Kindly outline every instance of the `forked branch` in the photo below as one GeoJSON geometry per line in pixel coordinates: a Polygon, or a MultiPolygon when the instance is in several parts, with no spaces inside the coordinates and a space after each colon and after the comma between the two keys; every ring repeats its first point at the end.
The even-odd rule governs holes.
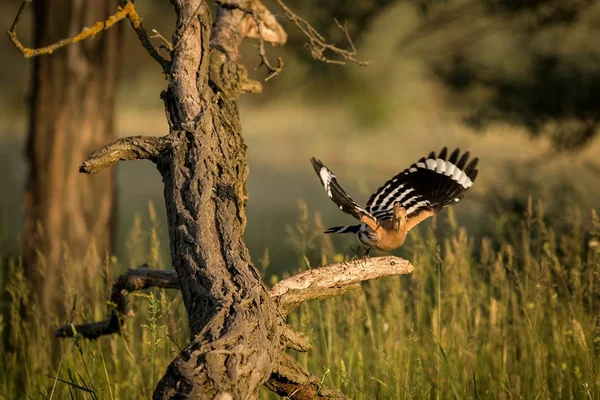
{"type": "Polygon", "coordinates": [[[149,41],[148,36],[142,24],[142,20],[137,11],[132,1],[122,1],[122,5],[118,7],[117,12],[108,17],[106,20],[97,22],[90,27],[85,27],[76,35],[69,38],[65,38],[46,46],[38,48],[31,48],[25,47],[19,39],[16,30],[19,22],[25,9],[33,0],[23,0],[8,33],[9,38],[16,48],[27,58],[43,55],[48,55],[59,49],[68,45],[73,44],[94,36],[104,30],[108,29],[123,19],[127,18],[136,32],[142,44],[148,52],[162,67],[165,73],[169,72],[170,63],[159,54],[149,41]]]}
{"type": "Polygon", "coordinates": [[[80,172],[90,174],[98,172],[120,161],[126,160],[147,159],[156,162],[159,155],[170,148],[171,144],[171,138],[167,136],[161,137],[135,136],[119,139],[95,151],[84,161],[80,167],[80,172]]]}
{"type": "Polygon", "coordinates": [[[356,58],[357,51],[348,31],[346,24],[342,25],[336,20],[334,20],[336,24],[344,33],[350,49],[342,49],[326,40],[308,21],[299,16],[288,7],[283,0],[275,0],[283,10],[285,15],[308,39],[308,48],[312,56],[317,60],[325,63],[345,65],[348,61],[363,66],[369,65],[370,61],[363,61],[356,58]],[[331,59],[325,54],[329,52],[336,55],[342,60],[331,59]]]}
{"type": "Polygon", "coordinates": [[[341,263],[335,263],[300,273],[279,282],[270,290],[271,297],[278,303],[280,310],[286,314],[302,303],[314,299],[323,299],[340,295],[350,290],[359,288],[361,282],[378,279],[389,276],[408,274],[412,272],[414,268],[409,261],[393,256],[367,258],[341,263]]]}

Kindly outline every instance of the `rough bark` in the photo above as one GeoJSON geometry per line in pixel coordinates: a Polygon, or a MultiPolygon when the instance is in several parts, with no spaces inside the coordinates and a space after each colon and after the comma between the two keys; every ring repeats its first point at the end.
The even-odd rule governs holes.
{"type": "Polygon", "coordinates": [[[282,397],[294,400],[331,399],[348,399],[345,395],[338,391],[326,388],[322,383],[322,379],[310,373],[293,359],[289,354],[281,353],[277,365],[270,378],[265,384],[265,386],[282,397]]]}
{"type": "Polygon", "coordinates": [[[278,283],[269,291],[276,302],[280,311],[286,315],[297,306],[309,300],[322,299],[340,295],[348,291],[360,288],[361,282],[392,276],[411,273],[413,268],[409,261],[393,256],[366,258],[360,259],[349,262],[331,264],[297,274],[278,283]]]}
{"type": "MultiPolygon", "coordinates": [[[[155,390],[154,398],[230,398],[249,399],[257,397],[260,386],[267,380],[282,349],[280,327],[284,323],[252,263],[243,239],[245,223],[246,183],[248,172],[246,149],[242,136],[236,99],[242,92],[240,84],[246,75],[244,68],[236,63],[236,55],[223,49],[210,49],[212,19],[208,5],[202,0],[173,1],[177,16],[177,26],[173,39],[172,65],[168,88],[164,96],[173,142],[172,151],[158,159],[158,167],[163,177],[173,265],[179,276],[183,300],[188,313],[192,341],[171,364],[155,390]]],[[[236,48],[243,35],[238,25],[231,25],[227,32],[236,48]]],[[[234,19],[240,19],[240,10],[223,11],[234,19]]]]}
{"type": "MultiPolygon", "coordinates": [[[[31,279],[34,293],[39,294],[44,314],[64,318],[69,293],[75,293],[67,287],[66,275],[75,283],[90,282],[84,277],[98,277],[101,258],[110,250],[111,229],[113,224],[115,188],[114,171],[105,173],[92,180],[78,174],[77,168],[82,159],[94,149],[114,138],[113,114],[120,47],[120,30],[115,27],[94,40],[75,44],[56,52],[52,57],[36,57],[33,72],[29,130],[26,155],[29,166],[29,173],[24,203],[25,220],[22,252],[27,275],[31,279]],[[87,257],[84,269],[80,262],[95,249],[101,257],[87,257]]],[[[73,34],[81,28],[104,18],[116,9],[113,0],[86,1],[72,0],[51,1],[35,0],[34,5],[34,34],[36,46],[42,46],[73,34]]]]}

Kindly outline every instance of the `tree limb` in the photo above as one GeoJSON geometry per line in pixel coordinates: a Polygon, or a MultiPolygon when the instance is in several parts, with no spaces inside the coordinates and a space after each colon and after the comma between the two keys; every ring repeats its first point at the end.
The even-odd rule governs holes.
{"type": "Polygon", "coordinates": [[[323,299],[340,295],[350,290],[359,288],[361,282],[377,279],[384,277],[411,273],[414,268],[409,261],[393,256],[366,258],[346,262],[330,264],[300,273],[279,282],[270,290],[270,294],[278,304],[281,311],[286,314],[305,301],[316,299],[323,299]]]}
{"type": "Polygon", "coordinates": [[[283,328],[282,336],[284,343],[285,348],[294,350],[298,352],[308,352],[313,350],[314,348],[310,342],[306,339],[299,333],[295,331],[292,327],[286,324],[283,328]]]}
{"type": "Polygon", "coordinates": [[[113,25],[127,17],[132,8],[135,11],[132,3],[129,7],[123,8],[119,7],[118,11],[103,21],[100,21],[90,27],[85,27],[75,36],[63,39],[49,45],[35,49],[25,47],[18,38],[16,31],[18,23],[25,9],[33,0],[23,0],[10,29],[8,35],[11,41],[20,52],[27,58],[42,55],[47,55],[51,54],[56,50],[67,45],[81,41],[111,27],[113,25]]]}
{"type": "MultiPolygon", "coordinates": [[[[349,262],[331,264],[297,274],[281,281],[268,292],[278,305],[281,312],[286,315],[295,307],[305,301],[336,296],[360,287],[360,282],[390,276],[411,273],[414,267],[406,260],[392,256],[354,260],[349,262]]],[[[154,287],[180,289],[177,274],[172,270],[154,270],[146,268],[129,269],[125,274],[121,275],[113,286],[111,298],[111,314],[107,320],[77,325],[67,324],[56,331],[55,337],[72,337],[76,335],[89,339],[95,339],[101,336],[121,332],[127,312],[127,295],[132,292],[154,287]]],[[[318,377],[311,374],[286,353],[282,351],[275,368],[264,385],[277,394],[294,400],[323,399],[347,399],[342,393],[324,387],[318,377]]],[[[303,352],[311,351],[313,346],[287,324],[282,333],[285,348],[303,352]]]]}
{"type": "Polygon", "coordinates": [[[170,148],[172,141],[169,137],[134,136],[119,139],[91,153],[87,160],[82,163],[80,167],[80,172],[89,174],[96,173],[120,161],[126,160],[147,159],[156,162],[159,155],[170,148]]]}
{"type": "Polygon", "coordinates": [[[130,293],[153,287],[179,289],[179,280],[175,271],[169,270],[154,270],[143,266],[136,269],[130,269],[119,277],[113,286],[110,301],[110,307],[111,311],[108,319],[101,321],[76,325],[70,324],[60,327],[55,333],[55,337],[72,337],[76,335],[89,339],[95,339],[101,336],[116,333],[120,333],[125,321],[124,316],[127,315],[127,309],[128,301],[127,297],[130,293]]]}
{"type": "MultiPolygon", "coordinates": [[[[334,263],[300,273],[279,282],[268,292],[278,305],[282,313],[286,315],[297,306],[306,301],[316,299],[323,299],[344,294],[348,291],[359,288],[361,282],[397,275],[408,274],[412,272],[414,268],[409,261],[393,256],[387,256],[362,259],[339,263],[334,263]]],[[[115,319],[115,311],[119,318],[127,314],[127,303],[125,298],[129,293],[153,287],[180,289],[179,282],[176,272],[172,270],[157,270],[149,269],[144,266],[136,269],[129,269],[125,274],[121,275],[113,286],[111,301],[116,306],[107,320],[83,324],[75,326],[76,330],[82,337],[94,339],[98,336],[119,333],[121,324],[115,319]]],[[[312,345],[289,327],[284,328],[284,335],[286,347],[299,351],[312,351],[312,345]]],[[[65,325],[56,332],[57,337],[72,337],[71,325],[65,325]]]]}
{"type": "Polygon", "coordinates": [[[151,57],[155,59],[161,66],[165,74],[170,73],[171,62],[162,57],[150,42],[147,33],[142,24],[142,19],[137,12],[133,3],[131,0],[122,0],[123,9],[128,9],[128,18],[132,27],[136,33],[142,45],[147,51],[151,57]]]}
{"type": "MultiPolygon", "coordinates": [[[[238,18],[237,26],[243,26],[242,33],[236,37],[232,34],[236,31],[229,29],[222,29],[217,22],[212,30],[216,30],[221,38],[215,45],[223,46],[223,48],[234,47],[236,52],[227,51],[237,59],[237,48],[243,37],[259,39],[259,53],[261,60],[259,67],[263,65],[267,68],[268,75],[266,81],[280,73],[283,67],[283,61],[279,58],[277,67],[273,66],[268,59],[264,46],[265,41],[269,42],[274,45],[283,45],[287,40],[287,35],[270,11],[258,0],[217,0],[219,14],[224,10],[232,13],[221,20],[230,26],[230,19],[238,18]],[[233,12],[238,12],[237,17],[233,12]]],[[[283,0],[275,0],[283,10],[285,15],[308,39],[308,48],[315,59],[325,63],[345,65],[347,61],[363,66],[369,65],[370,61],[361,61],[356,58],[357,51],[346,26],[335,20],[336,24],[345,34],[350,49],[342,49],[329,42],[307,21],[296,14],[287,6],[283,0]],[[334,60],[325,55],[328,51],[342,58],[344,60],[334,60]]]]}
{"type": "Polygon", "coordinates": [[[48,55],[59,49],[68,45],[82,41],[99,33],[104,30],[108,29],[123,19],[128,18],[132,26],[136,32],[142,44],[153,58],[162,66],[165,73],[169,72],[170,63],[159,54],[150,43],[146,32],[142,24],[142,19],[137,12],[132,1],[122,1],[122,5],[118,8],[117,12],[108,17],[106,20],[97,22],[92,27],[85,27],[76,35],[72,37],[63,39],[49,45],[39,48],[33,49],[24,46],[18,38],[16,31],[19,22],[25,9],[33,0],[23,0],[8,33],[9,38],[15,47],[27,58],[43,55],[48,55]]]}

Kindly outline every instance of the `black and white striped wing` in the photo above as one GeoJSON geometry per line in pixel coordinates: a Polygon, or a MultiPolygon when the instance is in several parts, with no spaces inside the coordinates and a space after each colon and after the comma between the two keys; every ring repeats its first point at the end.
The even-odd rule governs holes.
{"type": "Polygon", "coordinates": [[[342,226],[332,227],[325,230],[324,233],[336,233],[341,234],[348,233],[352,233],[357,234],[360,230],[361,225],[344,225],[346,226],[342,226]]]}
{"type": "Polygon", "coordinates": [[[424,211],[432,215],[439,212],[442,208],[458,202],[472,185],[478,173],[476,168],[479,159],[475,158],[469,162],[469,152],[460,155],[460,149],[455,149],[451,155],[447,158],[447,148],[443,148],[437,156],[432,151],[427,158],[422,158],[417,162],[388,181],[371,196],[366,205],[366,210],[379,220],[383,221],[392,217],[394,204],[399,203],[406,209],[408,219],[415,218],[424,211]]]}
{"type": "Polygon", "coordinates": [[[377,223],[376,219],[366,210],[355,202],[338,183],[336,177],[321,161],[311,158],[311,161],[315,170],[321,181],[329,198],[337,205],[340,210],[353,216],[357,219],[368,224],[370,226],[375,227],[377,223]]]}

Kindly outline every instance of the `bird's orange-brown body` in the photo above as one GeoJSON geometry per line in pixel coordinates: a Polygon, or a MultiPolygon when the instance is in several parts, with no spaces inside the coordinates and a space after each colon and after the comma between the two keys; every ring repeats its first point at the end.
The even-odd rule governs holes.
{"type": "Polygon", "coordinates": [[[434,215],[433,212],[424,211],[415,218],[411,219],[407,219],[406,209],[398,204],[395,204],[393,211],[393,218],[384,220],[379,223],[373,223],[374,221],[367,218],[360,219],[367,225],[366,229],[372,231],[372,236],[374,240],[371,240],[369,244],[370,246],[382,251],[390,251],[402,246],[406,239],[408,231],[422,221],[434,215]]]}

